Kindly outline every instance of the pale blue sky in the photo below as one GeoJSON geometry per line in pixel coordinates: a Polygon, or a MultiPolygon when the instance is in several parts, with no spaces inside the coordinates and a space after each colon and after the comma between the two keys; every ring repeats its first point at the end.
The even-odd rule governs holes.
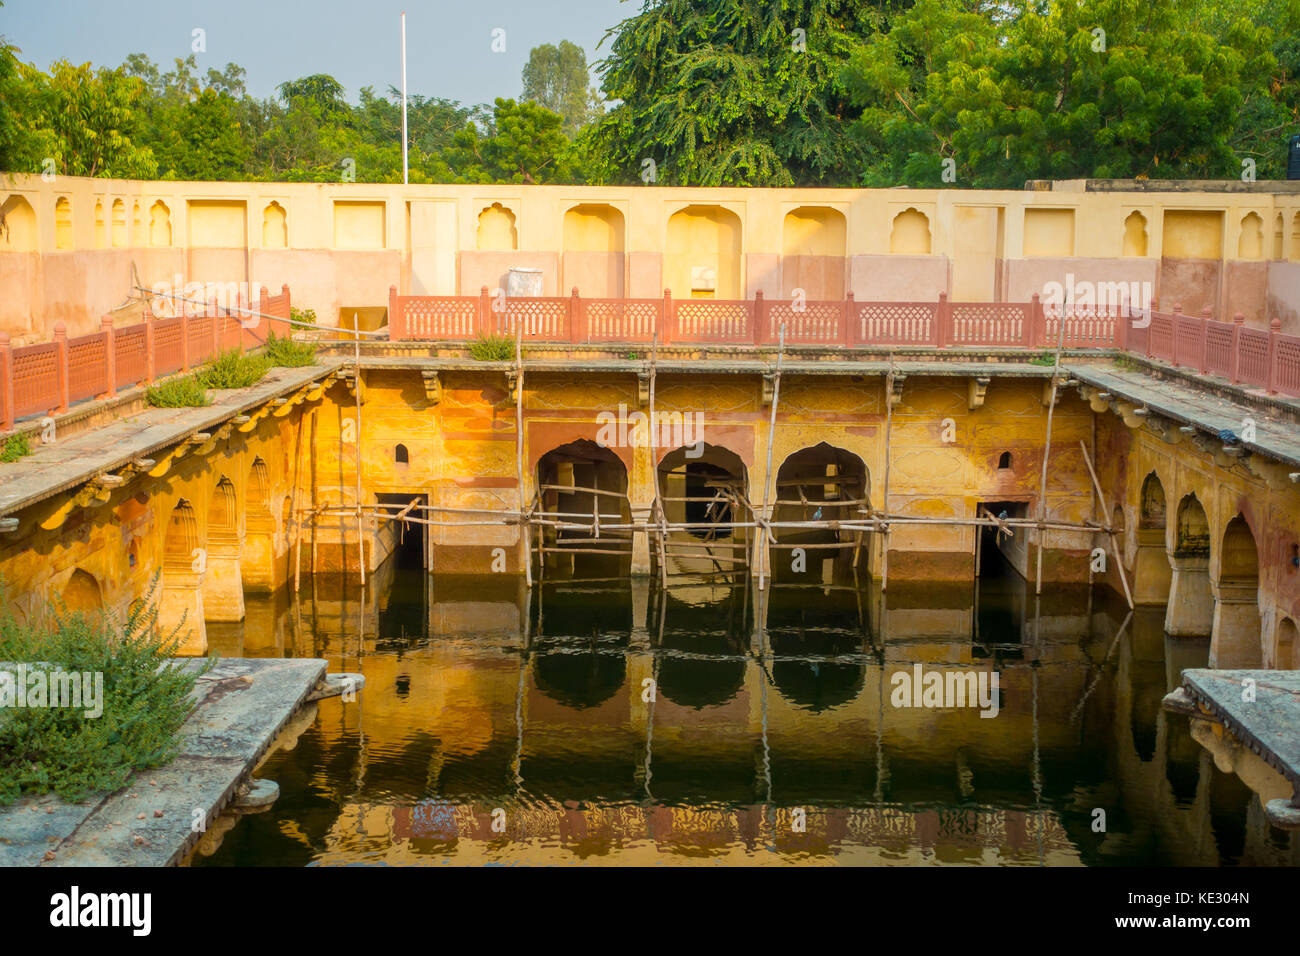
{"type": "Polygon", "coordinates": [[[272,95],[281,81],[315,73],[330,73],[343,84],[354,103],[361,85],[372,85],[378,93],[400,84],[399,12],[407,11],[408,87],[412,93],[450,98],[470,104],[519,95],[521,70],[533,45],[569,39],[586,49],[590,65],[609,48],[596,49],[606,29],[641,9],[641,0],[550,0],[543,2],[512,0],[305,0],[296,3],[267,0],[128,0],[5,0],[0,10],[0,33],[21,49],[20,58],[45,69],[57,58],[117,67],[129,53],[142,52],[163,65],[190,54],[192,29],[206,30],[207,52],[195,55],[202,70],[234,62],[246,68],[249,93],[260,98],[272,95]],[[492,53],[492,30],[505,29],[506,52],[492,53]]]}

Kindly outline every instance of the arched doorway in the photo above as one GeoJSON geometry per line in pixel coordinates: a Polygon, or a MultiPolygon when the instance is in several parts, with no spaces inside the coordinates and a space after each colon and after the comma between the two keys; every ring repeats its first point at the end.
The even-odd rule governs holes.
{"type": "Polygon", "coordinates": [[[601,526],[631,524],[631,513],[627,496],[628,478],[625,464],[613,451],[583,438],[549,451],[538,460],[537,485],[541,510],[553,520],[580,526],[576,527],[542,526],[538,540],[539,560],[543,573],[559,572],[582,576],[615,577],[626,575],[630,568],[633,534],[629,528],[611,528],[601,526]]]}
{"type": "Polygon", "coordinates": [[[180,641],[178,653],[189,655],[201,655],[207,652],[207,643],[201,585],[206,573],[206,559],[199,542],[197,514],[187,499],[179,499],[169,515],[163,541],[162,590],[159,600],[158,624],[164,635],[178,629],[180,641]]]}
{"type": "Polygon", "coordinates": [[[1169,554],[1171,570],[1170,594],[1166,614],[1165,631],[1174,637],[1203,637],[1211,634],[1214,614],[1214,601],[1209,582],[1210,542],[1209,524],[1205,511],[1195,493],[1188,493],[1179,503],[1176,519],[1173,549],[1169,554]]]}
{"type": "Polygon", "coordinates": [[[1300,668],[1300,637],[1296,624],[1292,619],[1284,617],[1279,620],[1276,630],[1275,639],[1275,647],[1271,666],[1273,669],[1292,670],[1300,668]]]}
{"type": "Polygon", "coordinates": [[[238,499],[234,483],[227,477],[221,476],[213,489],[208,508],[206,563],[210,573],[205,574],[203,581],[203,596],[206,619],[210,621],[235,622],[243,620],[245,615],[241,562],[242,537],[239,518],[238,499]]]}
{"type": "Polygon", "coordinates": [[[575,288],[586,298],[622,298],[625,294],[625,227],[623,213],[613,205],[592,203],[574,206],[565,212],[563,226],[562,291],[566,293],[575,288]]]}
{"type": "Polygon", "coordinates": [[[99,583],[95,577],[79,567],[73,573],[62,591],[61,598],[64,609],[71,613],[81,613],[89,616],[101,610],[103,606],[102,594],[99,583]]]}
{"type": "Polygon", "coordinates": [[[747,546],[750,536],[735,525],[751,522],[745,465],[740,457],[728,449],[702,442],[672,450],[662,458],[657,469],[658,494],[665,522],[677,526],[666,535],[663,557],[669,574],[727,572],[742,568],[747,564],[747,546]]]}
{"type": "Polygon", "coordinates": [[[250,467],[244,491],[244,539],[240,554],[240,564],[244,590],[251,593],[271,593],[277,584],[276,566],[276,521],[272,509],[271,481],[268,466],[261,457],[256,457],[250,467]]]}
{"type": "Polygon", "coordinates": [[[1172,567],[1166,551],[1166,498],[1161,478],[1153,471],[1145,477],[1140,492],[1133,590],[1134,603],[1140,605],[1164,605],[1169,598],[1172,567]]]}
{"type": "Polygon", "coordinates": [[[801,289],[806,300],[842,300],[846,289],[846,241],[847,227],[845,215],[834,208],[817,206],[801,206],[786,213],[783,226],[781,276],[783,298],[794,298],[796,289],[801,289]]]}
{"type": "Polygon", "coordinates": [[[1257,668],[1262,666],[1261,621],[1258,602],[1259,572],[1258,553],[1253,534],[1244,516],[1238,512],[1225,528],[1220,555],[1218,580],[1214,588],[1215,602],[1209,667],[1230,668],[1257,668]]]}
{"type": "MultiPolygon", "coordinates": [[[[861,457],[845,449],[824,442],[800,450],[787,457],[777,471],[773,523],[832,521],[849,521],[861,516],[858,509],[868,507],[869,483],[867,468],[861,457]]],[[[773,549],[773,574],[776,579],[804,582],[822,580],[833,574],[836,560],[842,557],[851,559],[865,541],[865,533],[810,527],[777,527],[774,532],[777,541],[773,549]]]]}

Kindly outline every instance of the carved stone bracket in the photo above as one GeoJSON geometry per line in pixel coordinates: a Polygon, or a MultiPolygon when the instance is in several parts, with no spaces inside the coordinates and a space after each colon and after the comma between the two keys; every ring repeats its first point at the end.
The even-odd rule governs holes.
{"type": "Polygon", "coordinates": [[[972,411],[979,409],[984,405],[986,393],[990,381],[990,377],[970,377],[968,381],[968,409],[972,411]]]}
{"type": "Polygon", "coordinates": [[[651,373],[647,370],[637,372],[638,380],[638,401],[640,406],[644,407],[649,404],[651,373]]]}
{"type": "Polygon", "coordinates": [[[430,404],[435,405],[440,403],[442,395],[442,387],[438,370],[422,370],[421,375],[423,380],[426,398],[430,404]]]}
{"type": "Polygon", "coordinates": [[[518,401],[518,391],[520,380],[520,374],[518,370],[514,369],[510,369],[505,372],[509,400],[512,404],[518,401]]]}
{"type": "Polygon", "coordinates": [[[774,398],[777,378],[774,372],[766,372],[762,374],[761,393],[761,405],[764,407],[770,407],[774,398]]]}
{"type": "Polygon", "coordinates": [[[907,377],[905,373],[894,372],[889,387],[889,391],[888,400],[891,407],[895,407],[899,405],[902,397],[904,384],[907,377]]]}

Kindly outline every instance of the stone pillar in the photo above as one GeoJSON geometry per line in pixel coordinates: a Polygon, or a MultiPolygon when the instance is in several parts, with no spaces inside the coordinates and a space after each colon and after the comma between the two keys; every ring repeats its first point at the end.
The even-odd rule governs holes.
{"type": "Polygon", "coordinates": [[[1206,555],[1190,556],[1170,555],[1169,560],[1172,567],[1169,598],[1166,614],[1165,629],[1170,635],[1178,637],[1207,637],[1211,632],[1214,615],[1214,600],[1210,585],[1208,566],[1210,560],[1206,555]]]}
{"type": "Polygon", "coordinates": [[[256,513],[251,511],[246,514],[246,530],[239,561],[243,588],[248,593],[271,593],[283,582],[282,561],[277,560],[275,520],[269,513],[256,513]]]}
{"type": "MultiPolygon", "coordinates": [[[[647,531],[639,530],[633,532],[632,544],[631,575],[635,577],[648,577],[651,573],[650,536],[647,531]]],[[[651,509],[648,505],[643,507],[632,506],[631,511],[631,516],[634,523],[643,524],[650,520],[651,509]]]]}
{"type": "Polygon", "coordinates": [[[1259,611],[1257,582],[1222,582],[1213,587],[1214,604],[1209,659],[1209,668],[1262,668],[1261,616],[1259,611]]]}
{"type": "Polygon", "coordinates": [[[202,585],[205,574],[167,570],[164,575],[159,599],[158,618],[159,629],[164,635],[169,635],[178,628],[181,640],[177,653],[183,656],[203,656],[208,648],[202,585]]]}
{"type": "Polygon", "coordinates": [[[206,620],[222,622],[242,621],[245,616],[245,607],[239,541],[212,541],[207,551],[207,570],[202,576],[201,592],[206,620]]]}
{"type": "Polygon", "coordinates": [[[1135,605],[1151,605],[1166,604],[1170,597],[1172,571],[1165,544],[1165,529],[1152,528],[1137,530],[1137,549],[1133,567],[1133,597],[1135,605]]]}

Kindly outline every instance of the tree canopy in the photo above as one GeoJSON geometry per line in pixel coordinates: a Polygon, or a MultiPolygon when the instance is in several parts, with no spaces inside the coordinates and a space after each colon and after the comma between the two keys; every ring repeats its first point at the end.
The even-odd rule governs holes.
{"type": "MultiPolygon", "coordinates": [[[[594,90],[583,49],[568,41],[534,47],[523,71],[520,97],[474,106],[419,93],[407,99],[411,182],[644,183],[720,186],[968,186],[1018,188],[1029,178],[1237,178],[1251,162],[1259,179],[1284,177],[1287,137],[1300,128],[1300,0],[944,0],[643,0],[639,11],[608,30],[594,90]]],[[[401,111],[397,90],[363,87],[355,104],[334,76],[319,74],[284,80],[270,99],[250,97],[240,65],[201,69],[192,55],[165,68],[136,53],[116,68],[58,61],[42,72],[0,37],[0,170],[143,178],[395,182],[401,179],[401,111]]]]}

